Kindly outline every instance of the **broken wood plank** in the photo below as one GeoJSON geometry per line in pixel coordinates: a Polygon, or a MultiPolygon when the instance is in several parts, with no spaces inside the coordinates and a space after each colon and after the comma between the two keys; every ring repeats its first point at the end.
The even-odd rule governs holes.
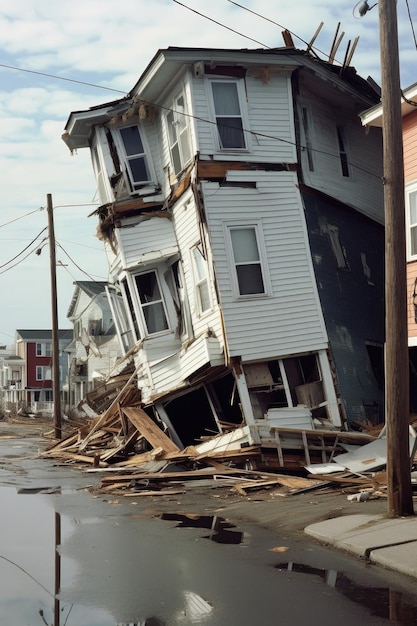
{"type": "Polygon", "coordinates": [[[157,426],[144,410],[139,407],[122,407],[123,412],[137,429],[154,448],[158,447],[162,447],[165,452],[179,452],[180,450],[178,446],[157,426]]]}

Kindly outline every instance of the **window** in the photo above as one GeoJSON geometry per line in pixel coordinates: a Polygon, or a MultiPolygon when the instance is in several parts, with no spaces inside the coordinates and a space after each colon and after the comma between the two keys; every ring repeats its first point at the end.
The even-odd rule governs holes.
{"type": "Polygon", "coordinates": [[[172,163],[175,175],[179,173],[191,159],[190,137],[189,126],[189,118],[187,114],[185,103],[185,98],[183,92],[175,98],[170,110],[166,116],[166,122],[169,146],[172,163]]]}
{"type": "Polygon", "coordinates": [[[44,380],[44,372],[45,368],[42,366],[36,366],[36,379],[37,381],[41,381],[44,380]]]}
{"type": "Polygon", "coordinates": [[[407,218],[408,231],[408,235],[407,240],[409,257],[416,258],[417,256],[417,190],[416,185],[414,185],[406,194],[407,218]]]}
{"type": "Polygon", "coordinates": [[[337,131],[337,136],[338,142],[340,163],[343,177],[350,177],[350,173],[349,169],[348,158],[346,148],[346,144],[344,136],[344,130],[338,125],[336,129],[337,131]]]}
{"type": "Polygon", "coordinates": [[[119,132],[126,158],[126,166],[132,189],[135,190],[148,183],[151,179],[147,158],[139,127],[135,125],[120,128],[119,132]]]}
{"type": "Polygon", "coordinates": [[[211,81],[214,110],[218,133],[218,135],[221,149],[243,149],[247,148],[245,140],[243,120],[239,97],[238,83],[235,81],[211,81]]]}
{"type": "Polygon", "coordinates": [[[103,205],[107,200],[107,195],[105,181],[105,172],[101,162],[100,156],[98,148],[97,141],[95,141],[92,151],[92,157],[93,167],[97,183],[97,189],[99,200],[103,205]]]}
{"type": "Polygon", "coordinates": [[[191,249],[193,264],[194,276],[196,292],[197,308],[199,313],[203,313],[211,308],[211,302],[210,297],[208,277],[207,262],[203,252],[202,244],[200,243],[191,249]]]}
{"type": "Polygon", "coordinates": [[[241,296],[266,293],[261,260],[257,237],[257,231],[255,226],[247,226],[243,227],[236,227],[230,228],[230,234],[232,246],[233,258],[238,286],[238,292],[241,296]]]}
{"type": "Polygon", "coordinates": [[[36,343],[36,356],[52,357],[52,343],[45,342],[43,343],[36,343]]]}
{"type": "Polygon", "coordinates": [[[302,119],[304,131],[305,141],[305,149],[307,154],[307,158],[309,171],[314,172],[314,164],[312,151],[311,136],[309,117],[309,112],[306,107],[302,107],[302,119]]]}
{"type": "Polygon", "coordinates": [[[157,275],[155,270],[147,273],[138,275],[134,277],[139,297],[140,304],[146,329],[148,334],[154,334],[168,329],[168,323],[157,275]]]}

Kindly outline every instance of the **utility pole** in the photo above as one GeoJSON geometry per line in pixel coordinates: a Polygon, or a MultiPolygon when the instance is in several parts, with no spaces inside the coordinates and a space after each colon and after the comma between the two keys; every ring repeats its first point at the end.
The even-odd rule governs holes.
{"type": "Polygon", "coordinates": [[[55,434],[56,439],[62,439],[61,415],[60,394],[59,352],[59,340],[57,296],[56,271],[56,250],[54,226],[52,195],[47,193],[48,232],[49,236],[50,262],[51,296],[52,316],[52,369],[53,391],[54,420],[55,434]]]}
{"type": "Polygon", "coordinates": [[[383,135],[385,230],[385,271],[386,341],[386,412],[388,513],[390,517],[414,515],[411,481],[409,441],[409,379],[407,311],[406,254],[403,147],[397,18],[396,0],[378,0],[379,13],[383,135]]]}

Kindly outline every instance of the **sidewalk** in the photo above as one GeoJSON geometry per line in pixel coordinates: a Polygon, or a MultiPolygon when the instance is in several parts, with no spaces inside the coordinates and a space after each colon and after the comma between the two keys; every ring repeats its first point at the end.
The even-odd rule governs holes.
{"type": "Polygon", "coordinates": [[[417,578],[417,516],[390,519],[382,515],[357,514],[344,516],[309,525],[304,529],[305,533],[320,541],[369,560],[369,561],[417,578]]]}

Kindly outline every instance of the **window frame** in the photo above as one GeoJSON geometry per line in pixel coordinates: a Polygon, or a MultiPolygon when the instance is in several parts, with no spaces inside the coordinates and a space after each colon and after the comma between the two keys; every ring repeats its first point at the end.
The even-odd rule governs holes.
{"type": "MultiPolygon", "coordinates": [[[[412,230],[417,229],[417,181],[412,182],[414,183],[410,183],[405,186],[405,197],[406,221],[405,219],[406,227],[406,243],[407,261],[417,261],[417,239],[416,242],[416,249],[413,254],[412,230]],[[414,196],[415,200],[416,216],[416,221],[412,223],[410,214],[411,212],[411,196],[414,196]]],[[[416,234],[416,240],[417,238],[417,232],[416,234]]]]}
{"type": "Polygon", "coordinates": [[[44,381],[45,379],[45,366],[37,365],[36,364],[36,368],[35,377],[36,381],[44,381]]]}
{"type": "Polygon", "coordinates": [[[140,124],[136,123],[129,123],[112,130],[112,135],[118,152],[121,158],[119,158],[122,168],[123,173],[126,178],[130,195],[134,195],[140,193],[141,189],[148,187],[155,183],[155,176],[152,161],[150,157],[151,153],[147,141],[146,136],[140,124]],[[137,128],[143,151],[128,155],[126,150],[126,146],[123,138],[122,131],[130,128],[137,128]],[[147,174],[147,180],[135,181],[133,172],[129,161],[142,158],[144,162],[144,167],[147,174]]]}
{"type": "Polygon", "coordinates": [[[173,172],[176,177],[185,169],[188,164],[192,162],[193,157],[191,137],[191,129],[190,118],[188,114],[188,110],[185,89],[181,89],[173,99],[170,104],[168,112],[165,114],[164,119],[166,138],[170,156],[170,160],[173,172]],[[175,157],[173,153],[175,146],[178,146],[178,153],[179,167],[177,170],[175,157]],[[184,137],[187,144],[189,154],[188,159],[184,153],[184,137]],[[183,113],[179,109],[178,102],[182,97],[184,104],[183,113]],[[172,122],[169,121],[170,116],[172,116],[172,122]],[[173,128],[171,132],[171,125],[173,128]]]}
{"type": "MultiPolygon", "coordinates": [[[[239,153],[243,154],[248,153],[251,149],[249,122],[247,107],[247,100],[244,87],[244,79],[229,77],[211,77],[206,79],[207,82],[208,100],[210,106],[214,129],[215,143],[218,152],[225,153],[239,153]],[[221,115],[217,115],[213,88],[213,84],[227,84],[230,83],[236,85],[236,91],[238,100],[240,117],[242,126],[242,130],[243,146],[223,147],[219,130],[217,119],[221,115]]],[[[237,115],[233,117],[239,117],[237,115]]]]}
{"type": "Polygon", "coordinates": [[[200,241],[193,245],[190,249],[191,264],[192,270],[194,291],[195,297],[196,313],[200,317],[210,312],[213,307],[209,276],[209,271],[207,259],[201,241],[200,241]],[[204,276],[200,275],[201,266],[197,263],[196,252],[203,260],[204,276]],[[203,303],[204,299],[202,296],[202,289],[205,288],[208,301],[208,307],[203,309],[203,303]]]}
{"type": "Polygon", "coordinates": [[[230,222],[224,223],[226,247],[231,271],[232,287],[236,299],[241,300],[250,300],[270,297],[272,293],[269,277],[264,235],[261,222],[247,221],[230,222]],[[263,292],[247,293],[240,293],[237,265],[243,265],[254,264],[254,262],[246,263],[236,262],[233,246],[232,237],[232,230],[250,229],[254,231],[258,255],[257,263],[259,264],[263,286],[263,292]]]}
{"type": "Polygon", "coordinates": [[[37,357],[52,357],[52,342],[36,342],[35,352],[37,357]]]}
{"type": "Polygon", "coordinates": [[[344,127],[339,124],[336,124],[336,137],[339,160],[341,172],[343,179],[352,179],[352,169],[349,160],[349,146],[348,141],[347,134],[344,127]]]}

